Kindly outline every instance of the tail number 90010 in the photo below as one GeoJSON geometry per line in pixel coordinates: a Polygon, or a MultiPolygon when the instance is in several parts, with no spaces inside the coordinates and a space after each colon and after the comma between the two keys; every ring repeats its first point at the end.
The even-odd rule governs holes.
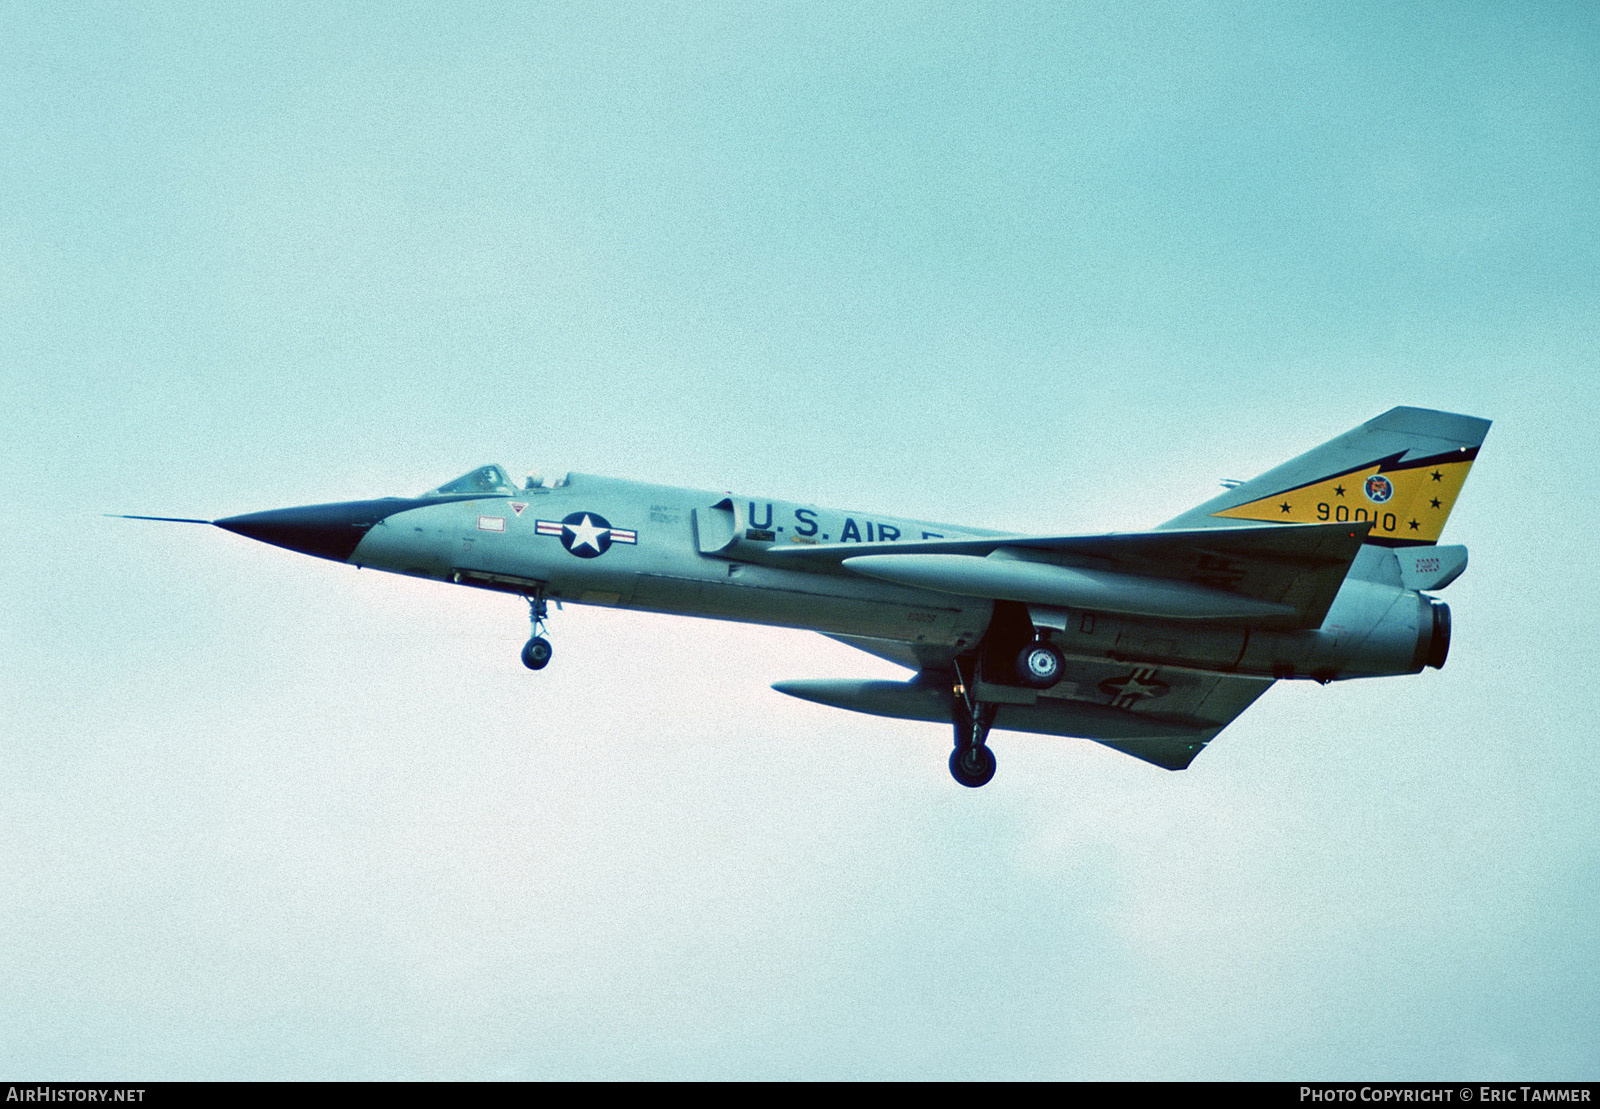
{"type": "Polygon", "coordinates": [[[1317,518],[1322,521],[1349,522],[1366,522],[1370,520],[1377,527],[1384,531],[1392,532],[1396,530],[1398,521],[1395,513],[1391,512],[1380,513],[1373,511],[1370,515],[1366,508],[1360,507],[1353,509],[1346,505],[1330,506],[1326,501],[1316,505],[1317,518]]]}

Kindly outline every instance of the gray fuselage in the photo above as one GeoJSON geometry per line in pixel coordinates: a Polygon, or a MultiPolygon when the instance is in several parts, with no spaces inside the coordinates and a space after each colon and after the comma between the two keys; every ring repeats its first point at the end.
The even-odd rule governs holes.
{"type": "MultiPolygon", "coordinates": [[[[373,523],[347,558],[356,565],[455,583],[574,602],[817,630],[826,634],[899,642],[933,653],[957,654],[978,644],[995,615],[995,600],[894,584],[856,574],[835,561],[799,562],[767,553],[793,545],[987,537],[996,532],[770,500],[575,474],[561,485],[417,503],[373,523]]],[[[1402,587],[1392,551],[1365,546],[1320,629],[1284,631],[1252,626],[1246,621],[1161,621],[1108,613],[1028,606],[1036,625],[1069,657],[1137,661],[1228,674],[1329,679],[1418,672],[1438,648],[1440,631],[1430,598],[1402,587]]]]}

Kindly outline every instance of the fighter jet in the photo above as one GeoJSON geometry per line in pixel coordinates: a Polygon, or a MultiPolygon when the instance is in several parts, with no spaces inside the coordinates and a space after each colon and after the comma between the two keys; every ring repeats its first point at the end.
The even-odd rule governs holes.
{"type": "Polygon", "coordinates": [[[1105,534],[1026,535],[587,475],[515,485],[500,465],[487,465],[420,495],[276,509],[199,523],[331,561],[523,596],[533,629],[520,657],[535,672],[551,662],[547,604],[562,601],[809,629],[911,669],[909,680],[788,680],[772,687],[790,696],[854,711],[953,726],[949,771],[963,787],[984,786],[997,768],[988,740],[992,728],[1089,739],[1170,770],[1185,769],[1215,736],[1280,679],[1327,681],[1415,673],[1444,666],[1452,635],[1449,607],[1428,594],[1452,583],[1467,566],[1467,550],[1437,542],[1491,422],[1443,412],[1399,406],[1248,482],[1226,482],[1223,494],[1149,531],[1105,534]]]}

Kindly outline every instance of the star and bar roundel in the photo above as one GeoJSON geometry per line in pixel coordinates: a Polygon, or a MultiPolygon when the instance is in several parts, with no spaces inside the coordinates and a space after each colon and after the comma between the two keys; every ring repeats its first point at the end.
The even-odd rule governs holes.
{"type": "Polygon", "coordinates": [[[602,515],[588,512],[575,512],[558,521],[538,520],[536,524],[536,534],[559,537],[564,548],[576,557],[595,558],[605,553],[613,543],[637,544],[637,534],[634,530],[613,527],[602,515]]]}

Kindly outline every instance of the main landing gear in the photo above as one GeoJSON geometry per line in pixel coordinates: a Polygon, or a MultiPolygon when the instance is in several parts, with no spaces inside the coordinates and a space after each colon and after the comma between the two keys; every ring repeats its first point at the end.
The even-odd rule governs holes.
{"type": "Polygon", "coordinates": [[[546,630],[547,603],[542,589],[526,598],[529,604],[533,635],[524,646],[521,652],[521,659],[524,666],[535,671],[543,669],[549,662],[553,652],[552,646],[545,636],[546,630]]]}
{"type": "Polygon", "coordinates": [[[1035,627],[1023,607],[1000,602],[994,619],[980,649],[955,660],[952,699],[954,746],[949,762],[951,774],[963,787],[978,788],[989,782],[996,772],[996,760],[986,741],[997,714],[997,703],[980,700],[977,693],[981,678],[987,682],[1039,691],[1051,688],[1061,681],[1067,665],[1062,651],[1046,637],[1048,633],[1035,627]]]}
{"type": "Polygon", "coordinates": [[[961,661],[957,660],[952,699],[952,716],[954,728],[954,748],[949,761],[950,772],[958,783],[969,788],[981,787],[992,779],[996,771],[996,758],[985,742],[994,720],[996,705],[978,701],[973,692],[978,665],[975,658],[970,664],[972,673],[971,682],[964,673],[961,661]]]}

